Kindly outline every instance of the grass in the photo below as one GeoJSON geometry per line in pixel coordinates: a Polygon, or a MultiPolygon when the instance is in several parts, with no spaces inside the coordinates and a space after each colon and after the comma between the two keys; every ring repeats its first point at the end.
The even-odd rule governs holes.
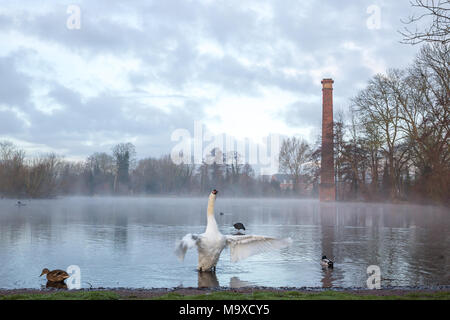
{"type": "Polygon", "coordinates": [[[256,292],[247,294],[228,292],[216,292],[208,294],[196,295],[183,295],[176,293],[169,293],[154,299],[163,300],[450,300],[450,292],[422,293],[411,293],[397,296],[393,295],[380,296],[374,295],[364,295],[345,292],[327,291],[316,293],[312,293],[292,291],[285,292],[256,292]]]}
{"type": "Polygon", "coordinates": [[[124,296],[112,291],[66,291],[64,292],[15,294],[0,296],[0,300],[134,300],[143,299],[166,300],[450,300],[450,291],[445,291],[429,293],[418,292],[406,293],[402,295],[375,295],[333,291],[326,291],[315,293],[308,292],[288,291],[273,292],[263,291],[258,291],[251,293],[239,293],[223,291],[196,295],[184,295],[172,292],[158,297],[148,298],[140,298],[134,295],[124,296]]]}
{"type": "Polygon", "coordinates": [[[77,292],[73,292],[65,291],[67,292],[43,293],[16,294],[0,296],[0,300],[119,300],[121,296],[116,293],[108,291],[95,291],[77,292]]]}

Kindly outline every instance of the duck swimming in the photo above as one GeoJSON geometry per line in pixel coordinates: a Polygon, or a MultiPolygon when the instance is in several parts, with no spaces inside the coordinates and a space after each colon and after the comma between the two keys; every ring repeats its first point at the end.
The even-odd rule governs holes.
{"type": "Polygon", "coordinates": [[[214,215],[214,207],[218,191],[214,189],[209,196],[207,211],[207,224],[205,232],[201,234],[187,234],[177,243],[175,252],[179,259],[183,261],[187,250],[196,246],[198,251],[198,265],[197,270],[201,272],[205,271],[212,272],[216,270],[216,266],[222,251],[226,246],[230,246],[231,261],[235,262],[253,255],[272,249],[280,249],[289,246],[292,242],[291,238],[285,239],[279,239],[270,237],[253,235],[224,235],[220,233],[214,215]]]}
{"type": "Polygon", "coordinates": [[[56,270],[50,271],[49,269],[45,268],[44,268],[40,276],[46,274],[47,280],[50,282],[62,282],[66,279],[70,277],[68,273],[62,270],[56,270]]]}
{"type": "Polygon", "coordinates": [[[334,268],[333,267],[334,264],[333,261],[329,259],[324,255],[323,257],[322,255],[321,264],[324,267],[334,268]]]}

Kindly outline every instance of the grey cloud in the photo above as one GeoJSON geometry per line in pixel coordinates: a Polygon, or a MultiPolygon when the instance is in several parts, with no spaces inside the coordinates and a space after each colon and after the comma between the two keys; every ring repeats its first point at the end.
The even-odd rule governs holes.
{"type": "Polygon", "coordinates": [[[280,111],[280,116],[283,117],[288,124],[295,127],[299,127],[320,126],[321,120],[322,110],[321,101],[317,101],[317,103],[312,103],[297,101],[285,107],[281,113],[280,111]]]}
{"type": "Polygon", "coordinates": [[[97,150],[98,146],[88,146],[84,142],[94,136],[119,142],[128,137],[136,137],[141,155],[158,155],[171,150],[170,133],[177,128],[191,128],[194,120],[201,120],[205,110],[212,102],[206,99],[194,98],[189,93],[177,94],[188,86],[216,85],[225,93],[247,96],[258,96],[260,87],[272,87],[299,95],[299,101],[287,106],[278,116],[290,126],[297,127],[317,125],[321,116],[320,83],[313,83],[310,72],[323,67],[327,59],[333,58],[341,71],[335,81],[336,102],[343,103],[356,93],[356,86],[367,81],[374,72],[363,61],[362,51],[342,50],[342,44],[349,41],[366,50],[389,67],[397,65],[413,56],[415,49],[399,44],[396,30],[400,25],[399,18],[406,15],[405,10],[410,7],[408,1],[381,2],[383,28],[379,31],[366,29],[367,8],[373,1],[336,1],[332,0],[307,2],[292,0],[266,2],[269,6],[268,13],[274,18],[261,18],[257,12],[230,1],[209,4],[192,1],[98,1],[78,1],[82,11],[81,30],[70,30],[66,28],[68,2],[53,4],[48,12],[33,13],[34,1],[25,1],[23,5],[32,9],[17,9],[13,17],[0,14],[0,34],[15,31],[48,44],[56,44],[76,54],[89,58],[110,55],[121,58],[133,57],[140,61],[140,70],[122,74],[132,87],[131,92],[104,91],[91,98],[82,97],[77,87],[69,88],[61,84],[58,78],[45,84],[51,87],[48,97],[62,107],[49,115],[37,110],[29,99],[33,83],[41,83],[42,79],[32,75],[34,70],[41,70],[41,65],[32,66],[23,64],[18,53],[8,57],[0,56],[0,104],[19,107],[30,118],[31,126],[27,127],[8,110],[1,115],[13,119],[7,125],[6,121],[0,134],[12,134],[27,141],[69,150],[72,155],[84,155],[97,150]],[[140,97],[160,93],[145,91],[148,83],[164,84],[175,93],[165,95],[175,101],[166,112],[149,103],[143,103],[140,97]],[[195,46],[203,40],[211,40],[224,48],[224,57],[201,55],[195,46]],[[302,103],[302,96],[315,97],[316,102],[302,103]],[[245,64],[233,55],[246,57],[251,63],[245,64]],[[285,68],[298,71],[298,75],[285,73],[285,68]],[[28,75],[18,71],[30,67],[28,75]],[[269,61],[269,65],[252,63],[269,61]],[[126,22],[137,22],[136,27],[126,22]]]}
{"type": "Polygon", "coordinates": [[[158,155],[163,150],[167,150],[170,139],[171,132],[178,128],[188,128],[199,117],[203,116],[203,105],[207,102],[200,100],[183,100],[180,105],[171,107],[168,113],[148,104],[142,105],[137,100],[112,95],[110,92],[83,102],[79,94],[65,87],[58,85],[49,92],[49,97],[53,98],[62,108],[54,111],[50,114],[43,113],[35,109],[27,114],[31,117],[31,126],[27,128],[25,136],[29,142],[39,143],[43,141],[54,148],[65,149],[73,149],[70,154],[80,156],[89,154],[104,148],[100,151],[109,152],[113,144],[132,138],[138,138],[137,146],[141,155],[158,155]],[[115,141],[106,147],[99,145],[95,138],[115,141]],[[94,138],[93,146],[86,146],[85,143],[94,138]],[[152,152],[148,152],[149,148],[152,152]]]}
{"type": "Polygon", "coordinates": [[[13,111],[9,110],[1,110],[0,108],[0,135],[4,134],[5,135],[17,134],[21,132],[24,126],[24,122],[20,119],[17,116],[13,111]]]}
{"type": "Polygon", "coordinates": [[[30,91],[29,84],[30,86],[30,78],[17,70],[18,59],[22,54],[22,52],[14,52],[13,54],[6,57],[0,57],[0,104],[3,103],[12,106],[21,106],[26,104],[29,97],[30,91]]]}

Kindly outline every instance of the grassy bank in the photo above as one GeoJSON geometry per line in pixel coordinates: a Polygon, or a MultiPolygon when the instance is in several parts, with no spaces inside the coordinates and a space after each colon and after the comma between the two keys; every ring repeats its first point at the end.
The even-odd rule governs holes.
{"type": "Polygon", "coordinates": [[[173,292],[155,295],[154,293],[147,295],[140,290],[139,294],[117,292],[113,291],[87,291],[41,292],[10,294],[5,294],[0,296],[0,300],[136,300],[140,299],[151,300],[450,300],[450,291],[422,292],[405,292],[401,294],[389,294],[389,292],[373,294],[366,292],[336,291],[311,292],[291,291],[257,291],[249,293],[243,293],[223,291],[192,295],[173,292]]]}
{"type": "Polygon", "coordinates": [[[248,294],[225,292],[217,292],[209,294],[197,295],[182,295],[175,293],[170,293],[157,298],[155,299],[168,300],[243,300],[450,300],[450,292],[422,293],[411,293],[403,295],[366,295],[344,292],[328,291],[317,293],[309,293],[293,291],[287,292],[256,292],[248,294]]]}

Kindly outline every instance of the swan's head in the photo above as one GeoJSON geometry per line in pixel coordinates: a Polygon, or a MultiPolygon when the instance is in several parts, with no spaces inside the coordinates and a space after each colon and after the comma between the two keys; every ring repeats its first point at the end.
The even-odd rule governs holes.
{"type": "Polygon", "coordinates": [[[216,197],[216,196],[218,192],[215,188],[213,191],[212,189],[211,195],[210,193],[209,199],[215,201],[216,197]]]}

